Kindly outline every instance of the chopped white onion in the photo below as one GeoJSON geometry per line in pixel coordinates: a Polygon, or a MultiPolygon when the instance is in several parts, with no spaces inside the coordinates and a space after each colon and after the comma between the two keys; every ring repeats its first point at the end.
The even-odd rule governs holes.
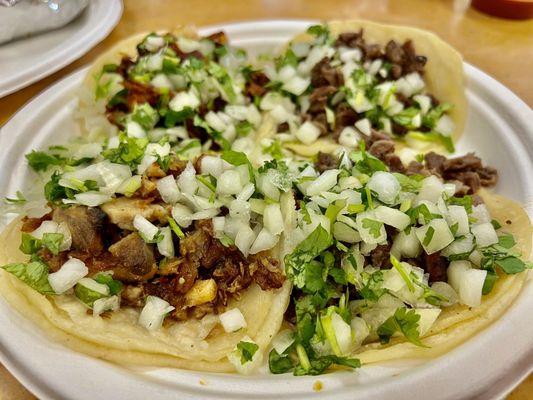
{"type": "Polygon", "coordinates": [[[359,233],[350,226],[342,222],[336,221],[333,225],[333,236],[339,241],[347,243],[358,243],[361,239],[359,233]]]}
{"type": "Polygon", "coordinates": [[[169,175],[157,181],[157,188],[164,202],[168,204],[175,204],[179,199],[180,195],[178,187],[175,178],[171,175],[169,175]]]}
{"type": "Polygon", "coordinates": [[[383,171],[376,171],[372,176],[368,182],[367,187],[375,193],[380,201],[387,204],[392,204],[396,201],[399,194],[401,188],[400,184],[395,176],[391,173],[383,171]]]}
{"type": "Polygon", "coordinates": [[[370,136],[371,132],[371,126],[370,122],[366,117],[355,122],[355,126],[361,133],[365,135],[370,136]]]}
{"type": "Polygon", "coordinates": [[[129,137],[138,138],[142,138],[146,137],[146,132],[141,126],[141,125],[134,121],[128,121],[126,124],[126,130],[127,134],[129,137]]]}
{"type": "Polygon", "coordinates": [[[203,174],[210,175],[217,178],[223,173],[224,169],[224,164],[223,160],[219,157],[204,155],[201,159],[201,173],[203,174]]]}
{"type": "Polygon", "coordinates": [[[106,311],[117,311],[120,307],[120,299],[118,296],[114,295],[115,296],[107,297],[95,300],[93,304],[93,316],[97,316],[101,314],[106,311]]]}
{"type": "Polygon", "coordinates": [[[234,332],[247,327],[246,321],[242,313],[239,308],[235,308],[228,310],[221,314],[219,316],[221,324],[225,332],[229,333],[234,332]]]}
{"type": "Polygon", "coordinates": [[[457,224],[457,230],[454,236],[463,236],[469,233],[469,222],[468,215],[465,208],[462,206],[454,205],[450,205],[447,212],[446,219],[450,227],[457,224]]]}
{"type": "Polygon", "coordinates": [[[467,233],[464,237],[460,237],[455,240],[449,245],[441,251],[441,255],[448,257],[451,255],[463,254],[468,253],[474,248],[474,244],[473,235],[467,233]]]}
{"type": "Polygon", "coordinates": [[[310,84],[310,78],[303,78],[299,76],[294,76],[283,84],[283,89],[297,96],[303,94],[307,89],[310,84]]]}
{"type": "Polygon", "coordinates": [[[443,219],[432,219],[429,224],[416,228],[415,229],[415,233],[427,254],[432,254],[444,248],[453,242],[454,238],[445,220],[443,219]]]}
{"type": "Polygon", "coordinates": [[[341,132],[338,139],[339,144],[343,146],[351,148],[355,148],[357,145],[359,141],[359,137],[357,132],[353,127],[347,126],[341,132]]]}
{"type": "Polygon", "coordinates": [[[272,340],[272,346],[278,354],[282,354],[293,344],[295,339],[294,332],[290,329],[284,329],[279,332],[272,340]]]}
{"type": "Polygon", "coordinates": [[[481,304],[482,292],[483,286],[486,278],[487,272],[486,270],[472,269],[467,269],[460,275],[459,294],[460,302],[470,307],[476,307],[481,304]]]}
{"type": "Polygon", "coordinates": [[[441,309],[437,308],[417,308],[416,312],[420,317],[418,324],[418,328],[419,336],[422,337],[426,335],[429,331],[432,326],[437,319],[441,312],[441,309]]]}
{"type": "Polygon", "coordinates": [[[252,229],[246,224],[242,224],[237,233],[235,239],[235,245],[241,252],[246,258],[249,253],[250,248],[255,240],[255,235],[252,229]]]}
{"type": "Polygon", "coordinates": [[[139,318],[138,323],[150,331],[154,331],[159,329],[162,325],[165,317],[169,313],[175,309],[175,307],[171,306],[168,302],[158,297],[154,296],[147,296],[146,303],[141,312],[139,318]]]}
{"type": "Polygon", "coordinates": [[[490,222],[484,222],[486,223],[476,224],[472,226],[471,231],[475,238],[477,246],[482,247],[490,246],[498,242],[498,237],[496,232],[493,226],[490,222]]]}
{"type": "Polygon", "coordinates": [[[399,256],[411,258],[415,258],[419,255],[421,250],[421,246],[420,242],[417,237],[414,229],[410,229],[409,235],[403,231],[398,233],[395,238],[391,249],[391,253],[395,253],[397,251],[399,256]]]}
{"type": "Polygon", "coordinates": [[[187,92],[183,91],[176,94],[169,103],[169,108],[174,111],[178,112],[182,110],[187,107],[192,109],[196,109],[200,104],[200,100],[194,91],[190,90],[187,92]]]}
{"type": "Polygon", "coordinates": [[[160,254],[166,257],[170,258],[174,256],[174,248],[171,230],[170,227],[167,226],[160,228],[160,233],[162,236],[162,240],[157,243],[157,247],[160,254]]]}
{"type": "Polygon", "coordinates": [[[264,227],[259,233],[253,244],[250,249],[250,254],[256,254],[262,251],[270,249],[274,247],[279,240],[278,236],[271,233],[264,227]]]}
{"type": "Polygon", "coordinates": [[[338,313],[334,312],[331,315],[331,325],[334,331],[338,346],[342,355],[349,353],[352,348],[352,330],[350,325],[344,321],[342,317],[338,313]]]}
{"type": "Polygon", "coordinates": [[[158,233],[159,232],[159,228],[153,224],[140,214],[136,214],[133,220],[133,225],[142,235],[146,240],[153,240],[158,233]]]}
{"type": "Polygon", "coordinates": [[[278,235],[284,230],[283,217],[281,211],[280,204],[276,203],[266,205],[263,211],[263,222],[264,226],[268,231],[274,235],[278,235]]]}
{"type": "Polygon", "coordinates": [[[241,183],[240,174],[235,170],[229,170],[222,173],[218,179],[217,184],[217,193],[224,195],[235,195],[239,193],[243,188],[241,183]]]}
{"type": "Polygon", "coordinates": [[[172,210],[172,216],[179,226],[186,228],[189,227],[192,221],[192,217],[193,213],[187,206],[180,204],[175,204],[172,210]]]}
{"type": "Polygon", "coordinates": [[[58,271],[48,275],[48,282],[56,294],[62,294],[76,285],[77,282],[88,274],[88,269],[83,261],[75,258],[71,258],[66,262],[64,263],[58,271]]]}
{"type": "Polygon", "coordinates": [[[341,171],[337,169],[331,169],[325,171],[313,181],[309,184],[305,190],[305,195],[310,196],[317,195],[332,188],[337,182],[337,177],[341,171]]]}
{"type": "Polygon", "coordinates": [[[383,206],[378,206],[374,211],[377,219],[382,222],[395,228],[400,231],[402,231],[410,225],[410,217],[406,214],[399,210],[394,208],[383,206]]]}
{"type": "Polygon", "coordinates": [[[303,143],[308,145],[313,143],[317,140],[320,135],[320,129],[314,124],[310,121],[306,121],[301,125],[295,133],[296,137],[303,143]]]}
{"type": "Polygon", "coordinates": [[[438,200],[442,195],[445,189],[443,183],[440,179],[433,175],[432,175],[422,180],[422,186],[416,198],[416,205],[424,201],[428,201],[436,204],[438,200]]]}
{"type": "Polygon", "coordinates": [[[194,194],[198,188],[198,182],[196,178],[196,172],[191,162],[189,162],[186,167],[180,175],[177,182],[179,188],[182,192],[190,194],[194,194]]]}
{"type": "Polygon", "coordinates": [[[435,127],[435,130],[440,133],[446,136],[450,136],[453,132],[455,128],[455,126],[451,118],[447,115],[444,115],[439,118],[435,127]]]}

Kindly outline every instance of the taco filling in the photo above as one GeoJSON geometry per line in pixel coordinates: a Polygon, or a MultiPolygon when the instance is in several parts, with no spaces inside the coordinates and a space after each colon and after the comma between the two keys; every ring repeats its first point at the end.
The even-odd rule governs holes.
{"type": "Polygon", "coordinates": [[[295,180],[297,207],[297,226],[293,232],[295,250],[285,258],[286,274],[294,285],[286,318],[290,328],[275,339],[269,358],[270,371],[274,373],[293,371],[295,375],[320,374],[331,365],[359,367],[359,356],[365,357],[368,350],[383,348],[399,342],[400,337],[417,346],[426,347],[423,337],[431,333],[441,314],[447,317],[459,311],[461,306],[473,309],[482,305],[483,297],[491,293],[497,281],[508,275],[518,274],[533,266],[522,260],[513,234],[499,232],[504,222],[493,219],[478,191],[487,168],[473,154],[453,159],[447,159],[432,153],[426,155],[424,163],[416,163],[416,171],[391,172],[382,161],[366,151],[363,143],[357,151],[345,153],[320,171],[320,164],[301,162],[295,180]],[[466,177],[476,175],[474,184],[466,177]]]}
{"type": "Polygon", "coordinates": [[[349,32],[349,26],[335,34],[330,31],[330,24],[309,27],[306,38],[297,37],[273,63],[267,63],[264,68],[267,79],[264,88],[268,92],[261,102],[261,109],[267,111],[277,124],[277,131],[281,140],[311,145],[322,138],[327,138],[345,147],[355,148],[359,138],[369,136],[374,128],[395,139],[415,145],[419,142],[433,142],[443,146],[449,152],[455,151],[452,135],[456,129],[455,124],[449,113],[453,105],[438,98],[438,93],[432,91],[425,79],[428,54],[417,53],[415,40],[407,39],[401,42],[390,38],[385,44],[366,39],[365,27],[349,32]]]}

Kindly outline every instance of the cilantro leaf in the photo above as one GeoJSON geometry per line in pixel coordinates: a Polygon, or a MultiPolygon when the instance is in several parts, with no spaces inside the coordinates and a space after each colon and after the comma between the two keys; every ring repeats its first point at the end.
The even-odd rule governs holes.
{"type": "Polygon", "coordinates": [[[55,255],[59,254],[60,248],[61,245],[63,241],[64,235],[60,233],[43,233],[42,243],[51,253],[55,255]]]}
{"type": "Polygon", "coordinates": [[[21,239],[21,243],[19,249],[25,254],[31,255],[36,253],[42,247],[42,243],[40,239],[35,238],[28,233],[24,232],[22,232],[21,239]]]}
{"type": "Polygon", "coordinates": [[[321,252],[325,250],[333,244],[333,239],[329,232],[320,225],[319,224],[310,235],[298,245],[292,253],[286,256],[285,261],[287,275],[292,281],[296,287],[301,288],[305,287],[305,271],[310,261],[317,257],[321,252]]]}
{"type": "Polygon", "coordinates": [[[252,360],[254,355],[260,347],[256,344],[251,342],[240,341],[237,345],[237,349],[240,351],[241,355],[241,364],[245,365],[244,364],[251,361],[252,360]]]}
{"type": "Polygon", "coordinates": [[[388,343],[393,334],[398,331],[402,333],[405,337],[407,339],[415,345],[425,347],[420,340],[418,329],[420,317],[414,310],[407,310],[407,308],[402,307],[397,309],[394,315],[390,317],[378,328],[377,333],[382,344],[388,343]]]}
{"type": "Polygon", "coordinates": [[[121,281],[115,280],[114,280],[111,274],[107,273],[99,273],[93,277],[94,280],[99,283],[108,286],[110,291],[110,296],[118,294],[122,289],[123,286],[121,281]]]}
{"type": "Polygon", "coordinates": [[[25,155],[30,167],[35,171],[46,171],[49,167],[54,165],[56,166],[63,165],[65,161],[64,157],[57,155],[51,154],[41,151],[31,150],[33,151],[25,155]]]}
{"type": "Polygon", "coordinates": [[[285,373],[291,370],[294,366],[294,365],[289,355],[281,355],[274,349],[272,349],[269,354],[269,369],[271,373],[276,374],[280,374],[285,373]]]}
{"type": "Polygon", "coordinates": [[[362,220],[362,224],[363,228],[367,229],[371,235],[375,238],[379,238],[381,234],[381,228],[384,226],[383,222],[375,220],[369,218],[365,218],[362,220]]]}

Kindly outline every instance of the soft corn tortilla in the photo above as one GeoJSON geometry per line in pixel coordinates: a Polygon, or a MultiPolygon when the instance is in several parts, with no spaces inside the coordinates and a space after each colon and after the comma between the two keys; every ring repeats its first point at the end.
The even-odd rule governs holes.
{"type": "MultiPolygon", "coordinates": [[[[203,328],[201,321],[167,322],[161,330],[152,333],[137,324],[139,310],[124,308],[104,318],[91,315],[86,307],[72,295],[45,296],[32,289],[13,275],[0,269],[0,294],[25,317],[33,321],[53,339],[60,342],[76,351],[121,364],[133,364],[180,368],[205,371],[224,372],[233,371],[235,367],[227,361],[227,354],[232,351],[242,338],[247,335],[255,341],[263,352],[279,329],[288,304],[291,287],[288,280],[281,289],[273,291],[263,291],[256,284],[244,291],[240,299],[232,301],[228,308],[238,307],[244,316],[248,327],[234,333],[226,333],[218,323],[205,339],[200,339],[203,328]]],[[[1,236],[0,265],[26,261],[27,257],[18,250],[20,242],[20,220],[16,220],[7,227],[1,236]]],[[[294,219],[294,201],[291,194],[284,194],[281,201],[286,229],[277,247],[272,252],[283,267],[283,256],[291,251],[288,240],[294,219]]]]}
{"type": "MultiPolygon", "coordinates": [[[[453,104],[453,108],[447,113],[456,125],[452,136],[455,143],[463,133],[467,114],[467,103],[465,93],[465,79],[463,73],[463,61],[461,56],[455,49],[431,32],[412,27],[383,24],[369,21],[357,20],[349,21],[332,21],[327,24],[334,38],[343,33],[364,31],[364,39],[371,44],[378,44],[384,47],[391,39],[401,44],[410,38],[413,42],[417,53],[427,57],[424,78],[428,93],[432,94],[441,102],[447,102],[453,104]]],[[[312,156],[320,152],[332,152],[340,146],[329,139],[321,139],[309,146],[301,143],[290,143],[285,146],[301,156],[312,156]]],[[[309,41],[314,37],[305,32],[296,36],[292,41],[298,42],[309,41]]],[[[429,144],[429,147],[441,147],[429,144]]]]}
{"type": "MultiPolygon", "coordinates": [[[[454,348],[487,327],[505,313],[515,300],[528,276],[528,271],[514,275],[501,275],[490,294],[483,296],[482,303],[479,307],[471,308],[461,305],[454,306],[444,309],[431,329],[421,341],[430,348],[420,347],[399,338],[393,339],[389,345],[385,346],[375,343],[365,345],[359,349],[355,355],[364,363],[373,363],[401,359],[434,358],[454,348]]],[[[482,190],[481,194],[493,218],[501,222],[503,232],[513,234],[517,243],[517,248],[525,259],[531,259],[531,253],[533,228],[527,214],[518,203],[504,197],[482,190]],[[511,225],[505,222],[511,220],[511,225]]]]}

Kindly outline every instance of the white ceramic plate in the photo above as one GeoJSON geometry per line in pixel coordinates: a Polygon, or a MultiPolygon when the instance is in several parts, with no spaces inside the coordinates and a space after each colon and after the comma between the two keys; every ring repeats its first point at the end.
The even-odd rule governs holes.
{"type": "Polygon", "coordinates": [[[26,39],[22,39],[0,46],[0,98],[29,85],[53,73],[74,61],[86,53],[109,34],[119,21],[123,10],[122,0],[91,0],[81,15],[64,27],[31,37],[26,39]]]}
{"type": "MultiPolygon", "coordinates": [[[[392,363],[375,366],[366,366],[355,372],[332,373],[318,377],[294,377],[290,375],[272,375],[265,373],[250,377],[225,374],[211,374],[169,369],[127,369],[79,354],[48,340],[33,325],[0,300],[0,361],[26,386],[41,399],[83,399],[108,398],[113,399],[218,398],[248,399],[252,398],[305,399],[316,397],[356,399],[416,399],[501,398],[532,370],[533,344],[533,284],[530,278],[518,299],[502,318],[458,348],[435,360],[392,363]],[[313,385],[318,379],[323,386],[322,392],[314,392],[313,385]]],[[[474,150],[489,164],[498,168],[501,178],[497,191],[524,203],[529,214],[533,215],[533,190],[531,183],[533,144],[533,132],[530,126],[531,110],[509,90],[476,68],[465,64],[465,71],[469,81],[467,89],[469,112],[466,134],[459,144],[459,152],[474,150]]],[[[77,101],[72,97],[87,69],[65,78],[30,102],[2,128],[0,136],[0,196],[12,194],[32,178],[22,155],[33,149],[61,142],[77,131],[71,117],[77,101]]],[[[268,50],[281,44],[292,35],[304,29],[310,23],[301,21],[263,21],[205,28],[204,33],[225,29],[234,44],[255,52],[268,50]]]]}

